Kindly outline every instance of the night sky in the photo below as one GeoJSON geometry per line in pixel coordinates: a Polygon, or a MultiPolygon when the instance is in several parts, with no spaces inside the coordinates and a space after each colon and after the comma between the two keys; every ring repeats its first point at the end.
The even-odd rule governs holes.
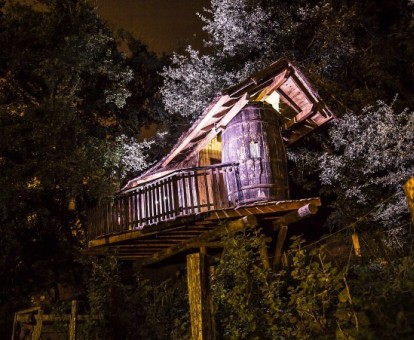
{"type": "Polygon", "coordinates": [[[148,46],[150,50],[160,54],[164,52],[169,53],[184,47],[190,44],[198,49],[201,47],[203,33],[201,28],[203,23],[196,13],[204,11],[202,9],[209,6],[209,0],[97,0],[98,7],[98,11],[105,20],[107,20],[111,28],[115,29],[122,28],[130,32],[148,46]]]}

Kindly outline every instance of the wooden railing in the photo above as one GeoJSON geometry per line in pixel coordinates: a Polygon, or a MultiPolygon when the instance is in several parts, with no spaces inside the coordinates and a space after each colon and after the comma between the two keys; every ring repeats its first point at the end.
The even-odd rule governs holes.
{"type": "Polygon", "coordinates": [[[233,187],[239,183],[238,163],[229,163],[202,167],[182,169],[173,172],[165,176],[120,193],[112,202],[97,207],[89,212],[88,221],[89,221],[88,236],[89,240],[105,235],[117,232],[140,229],[146,226],[160,222],[174,219],[180,216],[185,216],[211,210],[224,209],[235,205],[234,198],[228,194],[228,186],[230,182],[233,187]]]}

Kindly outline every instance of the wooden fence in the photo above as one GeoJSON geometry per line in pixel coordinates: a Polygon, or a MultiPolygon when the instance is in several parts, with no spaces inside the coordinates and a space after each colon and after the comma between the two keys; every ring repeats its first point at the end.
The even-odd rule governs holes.
{"type": "Polygon", "coordinates": [[[228,186],[237,187],[239,182],[238,163],[233,163],[183,169],[178,170],[155,180],[145,183],[129,190],[120,193],[112,202],[101,205],[90,211],[88,218],[89,223],[88,238],[90,240],[110,233],[141,229],[147,225],[174,219],[180,216],[184,216],[212,210],[224,209],[234,206],[234,198],[229,193],[228,186]]]}
{"type": "Polygon", "coordinates": [[[71,310],[70,314],[59,315],[53,314],[46,314],[41,306],[19,311],[15,313],[11,340],[26,339],[38,340],[43,339],[53,339],[58,340],[62,339],[75,340],[81,337],[77,336],[78,331],[77,331],[79,324],[89,320],[101,320],[103,316],[99,315],[94,316],[86,314],[78,314],[79,301],[73,300],[71,304],[71,310]]]}

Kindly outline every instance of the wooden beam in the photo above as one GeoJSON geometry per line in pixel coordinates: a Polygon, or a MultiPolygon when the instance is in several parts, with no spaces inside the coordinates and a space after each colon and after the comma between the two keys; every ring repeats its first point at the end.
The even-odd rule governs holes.
{"type": "MultiPolygon", "coordinates": [[[[163,228],[159,228],[159,230],[154,228],[152,232],[147,231],[152,227],[148,226],[143,230],[125,231],[121,233],[114,235],[107,235],[107,236],[89,241],[88,246],[90,248],[116,243],[128,241],[140,238],[158,234],[163,228]]],[[[178,230],[186,228],[185,226],[179,226],[178,227],[164,228],[169,230],[178,230]]],[[[165,225],[169,226],[171,221],[165,221],[165,225]]]]}
{"type": "Polygon", "coordinates": [[[290,145],[294,143],[305,136],[310,133],[318,127],[318,125],[311,126],[303,124],[291,130],[286,130],[282,131],[282,132],[287,139],[287,145],[290,145]],[[288,133],[287,135],[284,133],[288,133]]]}
{"type": "Polygon", "coordinates": [[[316,92],[308,83],[305,79],[304,75],[299,71],[301,70],[297,70],[291,75],[296,84],[313,104],[316,106],[320,114],[326,118],[325,122],[330,120],[334,117],[333,114],[325,104],[320,100],[319,96],[316,92]]]}
{"type": "Polygon", "coordinates": [[[246,91],[250,96],[251,98],[254,97],[258,96],[263,90],[272,84],[274,80],[273,77],[271,77],[260,83],[254,84],[253,84],[246,89],[246,91]]]}
{"type": "MultiPolygon", "coordinates": [[[[226,242],[224,241],[216,241],[212,242],[202,242],[198,243],[196,242],[193,244],[194,248],[223,248],[226,246],[226,242]]],[[[272,238],[270,237],[265,237],[261,238],[261,240],[262,244],[266,247],[266,243],[270,243],[272,242],[272,238]]]]}
{"type": "Polygon", "coordinates": [[[275,230],[278,230],[278,234],[276,244],[275,252],[275,256],[273,262],[273,270],[277,270],[280,266],[283,248],[285,242],[288,229],[288,224],[292,223],[297,222],[305,218],[317,213],[318,209],[316,205],[311,204],[307,204],[300,207],[297,211],[293,211],[288,213],[272,223],[275,230]]]}
{"type": "Polygon", "coordinates": [[[223,210],[212,211],[208,217],[206,217],[206,220],[222,220],[224,219],[255,215],[261,215],[273,213],[278,213],[287,212],[292,210],[296,210],[307,204],[311,204],[317,206],[321,206],[320,198],[310,198],[308,199],[281,201],[271,202],[267,204],[251,206],[242,207],[223,210]]]}
{"type": "Polygon", "coordinates": [[[280,266],[282,253],[283,248],[287,233],[288,229],[288,225],[280,225],[279,228],[276,244],[275,252],[275,256],[273,262],[273,270],[277,270],[280,266]]]}
{"type": "Polygon", "coordinates": [[[271,93],[276,90],[282,85],[285,83],[288,78],[290,73],[290,69],[286,69],[281,73],[275,76],[273,79],[272,83],[266,87],[256,95],[252,98],[256,101],[262,101],[266,99],[269,95],[271,93]]]}
{"type": "Polygon", "coordinates": [[[220,128],[225,128],[227,125],[240,111],[249,101],[249,97],[248,93],[245,93],[245,94],[241,96],[239,100],[237,102],[226,115],[227,116],[223,117],[218,124],[220,128]]]}
{"type": "Polygon", "coordinates": [[[288,122],[284,123],[282,128],[285,130],[288,130],[295,126],[299,123],[305,120],[309,117],[314,113],[314,106],[312,105],[308,105],[308,106],[304,108],[301,112],[291,119],[288,122]]]}
{"type": "Polygon", "coordinates": [[[273,222],[274,229],[277,230],[279,226],[284,225],[286,225],[297,222],[303,219],[312,215],[316,214],[319,208],[315,205],[310,203],[300,207],[298,210],[290,212],[283,216],[279,219],[273,222]]]}
{"type": "MultiPolygon", "coordinates": [[[[164,240],[166,242],[174,243],[174,244],[188,240],[195,236],[193,235],[195,234],[191,235],[180,237],[174,236],[176,237],[168,237],[168,235],[162,236],[164,237],[159,237],[159,239],[164,240]]],[[[197,235],[201,234],[199,233],[200,234],[196,234],[197,235]]]]}
{"type": "Polygon", "coordinates": [[[171,243],[163,240],[161,240],[157,243],[147,243],[144,241],[138,243],[123,245],[108,245],[109,249],[124,249],[131,248],[135,249],[142,248],[161,248],[171,246],[171,243]]]}
{"type": "Polygon", "coordinates": [[[195,147],[186,157],[184,161],[185,162],[195,156],[201,150],[217,135],[224,129],[227,125],[240,111],[249,101],[249,97],[247,93],[245,93],[233,106],[229,111],[222,119],[217,122],[216,127],[211,130],[195,147]]]}
{"type": "Polygon", "coordinates": [[[199,247],[200,243],[204,243],[212,241],[225,235],[228,233],[232,233],[249,228],[253,228],[257,226],[258,223],[256,217],[252,215],[253,216],[246,216],[237,220],[229,222],[226,226],[222,226],[206,232],[185,242],[181,243],[159,252],[154,254],[153,256],[144,261],[143,260],[143,265],[151,265],[166,259],[172,256],[187,250],[197,248],[199,247]]]}
{"type": "Polygon", "coordinates": [[[161,167],[164,167],[170,163],[185,147],[198,133],[206,124],[208,124],[212,116],[219,111],[222,107],[230,98],[228,95],[223,95],[217,102],[197,125],[184,139],[176,149],[168,155],[168,156],[162,163],[161,167]]]}
{"type": "Polygon", "coordinates": [[[302,110],[292,99],[292,98],[288,95],[280,88],[279,87],[276,91],[288,106],[290,106],[297,114],[301,112],[302,110]]]}
{"type": "Polygon", "coordinates": [[[210,289],[209,268],[208,260],[206,255],[202,253],[196,253],[187,255],[187,281],[190,312],[192,339],[203,340],[211,340],[215,338],[215,329],[213,313],[213,309],[210,289]]]}

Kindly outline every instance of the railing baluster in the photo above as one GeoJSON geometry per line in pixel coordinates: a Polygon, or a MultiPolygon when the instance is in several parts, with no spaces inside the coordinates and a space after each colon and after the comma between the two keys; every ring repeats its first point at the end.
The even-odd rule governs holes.
{"type": "Polygon", "coordinates": [[[196,169],[193,173],[194,174],[193,178],[195,190],[195,198],[196,202],[195,203],[197,207],[197,211],[200,213],[202,211],[201,204],[201,200],[199,186],[199,181],[198,176],[199,178],[199,173],[196,169]]]}
{"type": "Polygon", "coordinates": [[[194,173],[188,173],[187,179],[188,185],[188,191],[189,195],[188,195],[190,205],[189,209],[190,208],[191,213],[195,213],[195,207],[196,203],[194,198],[193,187],[194,189],[193,183],[194,177],[194,173]]]}
{"type": "Polygon", "coordinates": [[[133,193],[132,191],[129,200],[130,204],[129,205],[129,228],[132,230],[136,229],[135,228],[135,211],[136,207],[135,202],[135,198],[136,192],[134,191],[133,193]]]}
{"type": "Polygon", "coordinates": [[[166,218],[167,205],[166,198],[166,180],[164,179],[161,180],[161,185],[160,189],[161,193],[161,209],[162,213],[161,215],[161,219],[163,222],[166,218]]]}
{"type": "Polygon", "coordinates": [[[180,173],[180,181],[182,189],[181,193],[182,205],[182,211],[185,216],[188,212],[189,211],[187,194],[188,194],[187,190],[186,179],[187,175],[186,173],[182,173],[181,175],[180,173]]]}
{"type": "Polygon", "coordinates": [[[148,188],[146,185],[144,188],[144,202],[145,218],[144,217],[143,221],[145,224],[148,223],[149,209],[149,199],[148,188]]]}
{"type": "Polygon", "coordinates": [[[131,227],[132,229],[136,229],[137,227],[137,192],[135,191],[133,191],[131,195],[131,200],[132,204],[131,211],[131,222],[132,220],[131,227]]]}
{"type": "Polygon", "coordinates": [[[151,223],[154,223],[156,220],[156,193],[155,186],[154,182],[151,186],[151,203],[152,207],[151,212],[151,223]]]}
{"type": "Polygon", "coordinates": [[[104,215],[102,219],[102,223],[101,224],[103,229],[105,230],[109,227],[107,227],[109,224],[109,203],[101,204],[102,207],[103,205],[103,213],[104,215]]]}
{"type": "Polygon", "coordinates": [[[118,222],[119,224],[120,230],[124,230],[124,219],[122,211],[122,197],[120,197],[117,201],[118,218],[118,222]]]}
{"type": "Polygon", "coordinates": [[[157,185],[158,184],[154,183],[152,185],[152,198],[153,206],[152,221],[153,223],[157,222],[157,207],[158,203],[157,194],[157,185]]]}
{"type": "Polygon", "coordinates": [[[154,222],[158,222],[159,218],[159,200],[158,187],[158,183],[155,183],[154,186],[154,222]]]}
{"type": "Polygon", "coordinates": [[[205,190],[206,198],[206,202],[207,210],[210,210],[210,198],[208,185],[207,178],[206,170],[203,170],[203,175],[205,190]]]}
{"type": "Polygon", "coordinates": [[[113,223],[112,223],[108,232],[111,232],[112,229],[116,227],[117,228],[119,228],[118,223],[119,223],[118,216],[118,199],[116,198],[113,203],[113,223]]]}
{"type": "Polygon", "coordinates": [[[168,217],[171,218],[174,216],[174,193],[173,195],[174,190],[173,183],[173,177],[170,177],[168,180],[168,217]]]}
{"type": "Polygon", "coordinates": [[[210,210],[214,210],[217,209],[218,205],[217,188],[218,186],[216,180],[215,182],[214,170],[215,169],[211,168],[209,169],[208,170],[209,174],[208,175],[210,178],[210,187],[212,199],[211,204],[212,209],[210,210]]]}
{"type": "Polygon", "coordinates": [[[239,184],[238,164],[233,163],[179,170],[123,193],[111,202],[100,204],[88,213],[89,227],[87,238],[89,240],[109,233],[142,228],[149,224],[157,223],[181,216],[211,210],[224,209],[234,206],[239,184]]]}
{"type": "Polygon", "coordinates": [[[126,195],[123,200],[123,213],[125,217],[125,226],[124,230],[130,230],[130,202],[129,197],[130,199],[130,195],[126,195]]]}
{"type": "Polygon", "coordinates": [[[126,225],[127,225],[126,221],[125,210],[125,197],[121,197],[119,201],[119,208],[121,228],[123,231],[126,230],[126,225]]]}
{"type": "Polygon", "coordinates": [[[153,208],[152,191],[152,185],[151,183],[148,187],[148,197],[149,209],[148,220],[147,220],[150,225],[152,223],[153,213],[153,208]]]}
{"type": "Polygon", "coordinates": [[[141,226],[143,217],[142,216],[142,191],[143,190],[139,189],[137,191],[137,196],[138,202],[137,200],[138,208],[137,225],[138,228],[142,227],[141,226]]]}
{"type": "Polygon", "coordinates": [[[132,191],[129,195],[128,204],[128,208],[129,208],[128,212],[129,218],[129,230],[133,230],[133,225],[134,217],[133,219],[134,210],[133,197],[133,193],[132,191]]]}
{"type": "Polygon", "coordinates": [[[173,217],[177,217],[179,215],[180,211],[179,203],[180,201],[179,197],[178,184],[178,175],[173,177],[173,191],[172,189],[174,208],[174,213],[173,217]]]}
{"type": "Polygon", "coordinates": [[[162,182],[161,179],[158,183],[157,191],[158,195],[158,218],[157,220],[158,222],[162,220],[163,204],[163,198],[161,190],[162,186],[162,182]]]}
{"type": "Polygon", "coordinates": [[[219,168],[215,168],[214,170],[213,168],[212,176],[214,177],[216,190],[217,196],[216,209],[220,208],[221,209],[223,208],[222,195],[222,191],[220,179],[220,170],[219,168]]]}

